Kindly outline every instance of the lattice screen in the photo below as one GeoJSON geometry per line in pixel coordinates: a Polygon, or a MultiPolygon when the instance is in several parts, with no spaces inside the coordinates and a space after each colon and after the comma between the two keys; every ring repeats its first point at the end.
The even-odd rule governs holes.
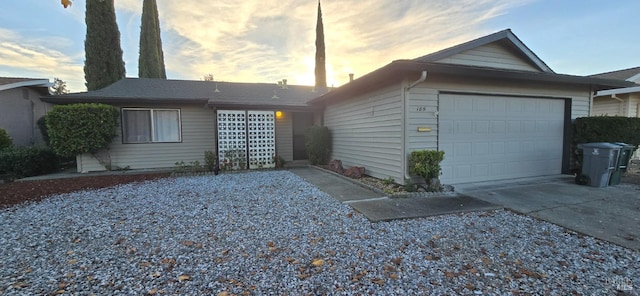
{"type": "Polygon", "coordinates": [[[218,110],[217,113],[218,135],[218,154],[220,161],[220,165],[222,169],[246,169],[247,163],[246,157],[247,153],[247,143],[246,112],[244,111],[228,110],[218,110]]]}
{"type": "Polygon", "coordinates": [[[247,123],[248,125],[248,138],[249,160],[249,169],[262,168],[271,168],[275,166],[273,159],[275,152],[275,117],[273,111],[247,111],[248,117],[247,123]]]}

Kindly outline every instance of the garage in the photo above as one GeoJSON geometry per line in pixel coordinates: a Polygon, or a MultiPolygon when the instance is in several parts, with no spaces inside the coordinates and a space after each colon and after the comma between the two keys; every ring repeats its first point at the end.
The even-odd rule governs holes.
{"type": "Polygon", "coordinates": [[[441,181],[446,184],[450,184],[508,179],[560,174],[562,169],[565,99],[545,98],[445,93],[438,96],[438,149],[445,151],[445,158],[442,164],[442,172],[441,181]]]}

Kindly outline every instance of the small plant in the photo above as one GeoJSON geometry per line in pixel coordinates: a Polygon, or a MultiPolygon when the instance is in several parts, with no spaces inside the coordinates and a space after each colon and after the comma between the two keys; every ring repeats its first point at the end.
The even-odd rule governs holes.
{"type": "Polygon", "coordinates": [[[235,170],[246,169],[246,154],[245,150],[239,149],[231,149],[227,150],[223,153],[224,157],[220,161],[220,170],[224,171],[235,170]]]}
{"type": "Polygon", "coordinates": [[[317,126],[311,126],[306,130],[305,137],[305,147],[307,151],[309,162],[312,165],[324,165],[329,161],[330,151],[332,145],[331,140],[331,135],[329,130],[327,127],[317,126]]]}
{"type": "Polygon", "coordinates": [[[422,177],[426,181],[428,191],[440,191],[440,186],[437,179],[441,173],[441,168],[440,164],[444,157],[444,151],[421,150],[411,152],[410,165],[410,173],[422,177]]]}
{"type": "Polygon", "coordinates": [[[11,147],[13,143],[12,140],[12,139],[9,135],[4,129],[0,128],[0,149],[11,147]]]}
{"type": "Polygon", "coordinates": [[[205,169],[208,171],[214,171],[216,166],[216,155],[213,151],[209,150],[208,150],[204,152],[205,165],[205,169]]]}
{"type": "Polygon", "coordinates": [[[404,190],[407,192],[414,192],[416,191],[416,187],[411,178],[405,178],[404,186],[404,190]]]}
{"type": "Polygon", "coordinates": [[[395,184],[395,180],[391,177],[386,178],[381,180],[382,184],[386,186],[390,186],[395,184]]]}
{"type": "Polygon", "coordinates": [[[187,163],[183,162],[185,161],[181,161],[179,162],[175,162],[174,172],[179,173],[194,173],[203,172],[205,168],[201,165],[199,161],[194,161],[187,163]]]}
{"type": "Polygon", "coordinates": [[[273,156],[273,161],[275,165],[275,168],[283,168],[285,166],[286,162],[284,158],[280,156],[276,155],[273,156]]]}

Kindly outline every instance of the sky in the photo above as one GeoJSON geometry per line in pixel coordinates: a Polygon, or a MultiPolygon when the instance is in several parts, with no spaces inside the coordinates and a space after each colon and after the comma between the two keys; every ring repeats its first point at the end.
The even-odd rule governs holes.
{"type": "MultiPolygon", "coordinates": [[[[535,53],[558,74],[588,75],[640,66],[640,38],[637,22],[640,0],[599,1],[593,0],[322,0],[322,7],[325,37],[328,85],[337,87],[349,81],[349,72],[357,78],[398,59],[411,59],[509,28],[535,53]]],[[[202,80],[205,75],[212,74],[217,81],[275,83],[286,78],[289,84],[314,85],[316,0],[243,1],[231,0],[204,1],[200,0],[157,0],[167,77],[171,79],[202,80]]],[[[71,92],[85,91],[83,65],[86,28],[84,18],[86,0],[74,0],[71,7],[63,8],[58,0],[0,0],[0,77],[61,78],[71,92]]],[[[142,0],[116,0],[115,4],[127,77],[137,77],[142,0]]]]}

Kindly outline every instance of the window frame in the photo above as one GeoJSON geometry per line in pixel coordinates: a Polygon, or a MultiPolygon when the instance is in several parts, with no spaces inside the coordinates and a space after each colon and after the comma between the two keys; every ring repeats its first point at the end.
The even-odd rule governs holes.
{"type": "Polygon", "coordinates": [[[170,143],[182,143],[182,122],[181,109],[177,108],[155,108],[133,107],[121,107],[121,132],[122,144],[147,144],[170,143]],[[149,112],[150,120],[150,132],[151,140],[146,142],[130,142],[126,141],[125,133],[125,129],[124,116],[125,111],[145,111],[149,112]],[[177,111],[178,117],[178,141],[160,141],[156,140],[155,131],[155,116],[154,111],[177,111]]]}

